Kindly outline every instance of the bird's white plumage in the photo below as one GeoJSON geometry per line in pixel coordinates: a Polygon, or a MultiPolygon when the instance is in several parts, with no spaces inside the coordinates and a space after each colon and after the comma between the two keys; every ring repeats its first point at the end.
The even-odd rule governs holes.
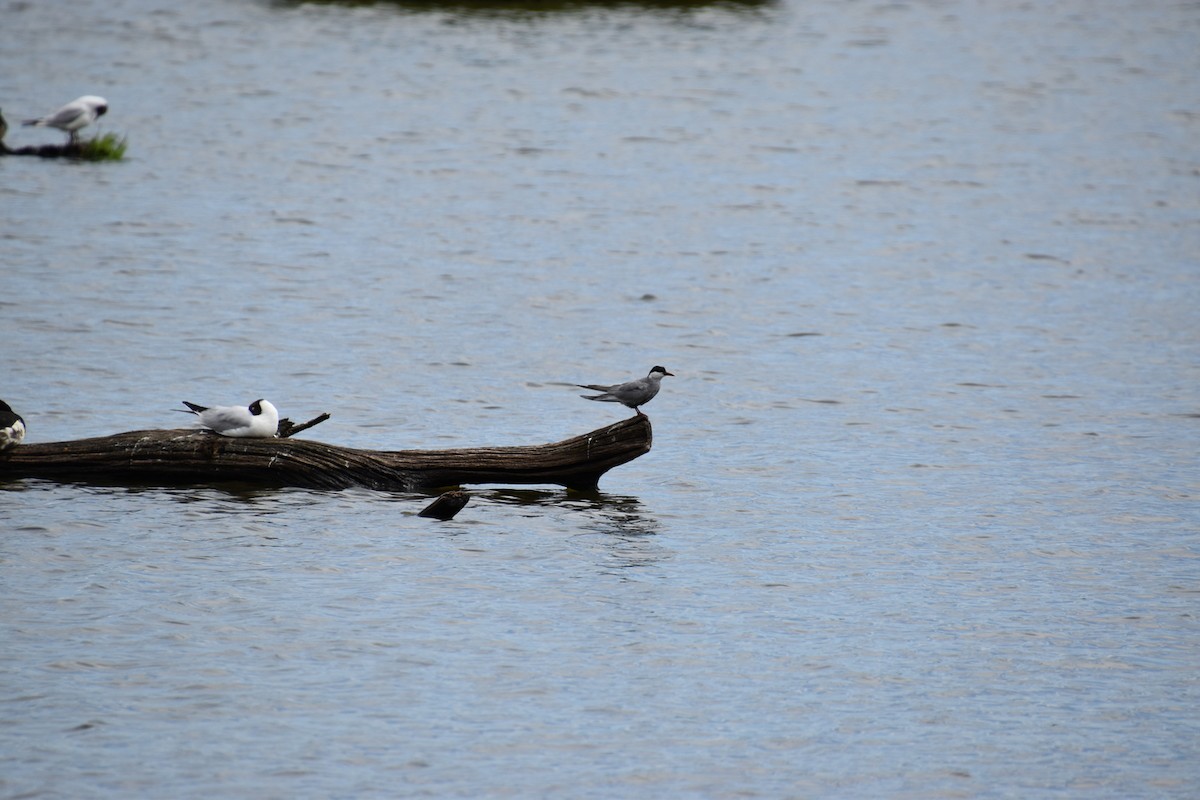
{"type": "Polygon", "coordinates": [[[246,406],[232,406],[204,407],[183,401],[198,418],[198,426],[209,429],[222,436],[241,438],[271,438],[276,436],[279,420],[279,412],[269,401],[260,399],[246,406]]]}
{"type": "Polygon", "coordinates": [[[24,121],[25,126],[50,127],[67,132],[72,142],[76,141],[78,131],[94,122],[99,117],[106,113],[108,104],[103,97],[88,95],[76,99],[50,114],[43,117],[24,121]]]}
{"type": "Polygon", "coordinates": [[[0,399],[0,451],[21,443],[25,435],[26,429],[23,419],[11,409],[6,402],[0,399]]]}

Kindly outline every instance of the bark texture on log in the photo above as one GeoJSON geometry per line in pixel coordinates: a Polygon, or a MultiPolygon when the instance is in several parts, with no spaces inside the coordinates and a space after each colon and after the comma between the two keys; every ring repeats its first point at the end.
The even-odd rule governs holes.
{"type": "Polygon", "coordinates": [[[327,489],[358,487],[398,491],[422,491],[465,484],[555,484],[582,491],[597,489],[599,478],[610,469],[647,453],[653,444],[649,418],[640,415],[561,442],[540,445],[439,450],[374,451],[346,448],[307,440],[231,438],[196,430],[145,430],[64,442],[21,445],[0,453],[0,479],[35,477],[115,483],[175,484],[225,482],[327,489]]]}

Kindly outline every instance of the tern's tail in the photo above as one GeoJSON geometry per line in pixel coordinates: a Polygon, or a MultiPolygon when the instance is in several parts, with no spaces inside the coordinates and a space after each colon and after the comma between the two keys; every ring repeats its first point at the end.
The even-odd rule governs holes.
{"type": "Polygon", "coordinates": [[[581,398],[596,401],[601,401],[618,402],[617,398],[610,394],[606,393],[598,395],[580,395],[581,398]]]}

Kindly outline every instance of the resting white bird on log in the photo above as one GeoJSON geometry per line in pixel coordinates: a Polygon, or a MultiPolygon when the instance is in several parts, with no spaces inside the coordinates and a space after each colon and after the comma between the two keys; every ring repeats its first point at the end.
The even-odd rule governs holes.
{"type": "Polygon", "coordinates": [[[5,401],[0,400],[0,451],[21,443],[25,435],[26,430],[24,422],[21,416],[15,413],[5,401]]]}
{"type": "Polygon", "coordinates": [[[231,406],[205,407],[186,401],[182,401],[190,410],[182,413],[192,413],[198,416],[198,425],[222,436],[242,438],[272,438],[276,436],[279,422],[279,412],[268,400],[259,399],[246,406],[231,406]]]}

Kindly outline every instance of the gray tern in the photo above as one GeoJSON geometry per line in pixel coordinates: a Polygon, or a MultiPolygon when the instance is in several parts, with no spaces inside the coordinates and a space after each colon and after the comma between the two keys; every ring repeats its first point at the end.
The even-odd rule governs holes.
{"type": "Polygon", "coordinates": [[[663,377],[674,375],[661,366],[654,366],[646,377],[619,384],[609,386],[601,385],[577,385],[581,387],[602,393],[597,395],[579,395],[585,399],[606,402],[618,402],[634,410],[641,416],[640,406],[654,398],[660,389],[660,383],[663,377]]]}
{"type": "Polygon", "coordinates": [[[53,113],[40,118],[27,120],[22,123],[27,126],[49,127],[56,128],[68,133],[70,144],[78,144],[78,131],[87,126],[106,113],[108,106],[107,101],[101,97],[88,95],[81,97],[65,105],[53,113]]]}
{"type": "Polygon", "coordinates": [[[187,401],[183,401],[190,411],[182,413],[195,413],[198,418],[198,425],[222,436],[244,438],[272,438],[276,436],[279,420],[279,412],[268,400],[259,399],[246,406],[204,407],[187,401]]]}

